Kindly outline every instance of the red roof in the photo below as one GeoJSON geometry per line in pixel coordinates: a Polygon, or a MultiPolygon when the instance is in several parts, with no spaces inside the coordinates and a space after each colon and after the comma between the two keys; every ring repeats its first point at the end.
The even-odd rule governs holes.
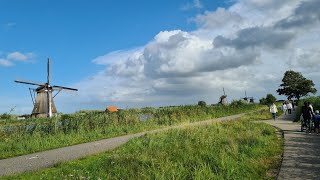
{"type": "Polygon", "coordinates": [[[117,112],[118,110],[119,109],[115,106],[108,106],[106,109],[107,112],[117,112]]]}

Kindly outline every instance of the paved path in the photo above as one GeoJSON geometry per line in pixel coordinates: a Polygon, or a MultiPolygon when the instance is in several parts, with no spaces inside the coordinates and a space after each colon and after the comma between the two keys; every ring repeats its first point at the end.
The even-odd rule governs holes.
{"type": "Polygon", "coordinates": [[[273,125],[283,130],[284,134],[285,143],[284,144],[284,153],[282,165],[280,169],[278,179],[284,179],[288,180],[297,179],[320,179],[320,136],[316,136],[316,134],[307,134],[304,132],[300,132],[300,123],[292,122],[295,117],[294,113],[290,115],[284,115],[280,117],[275,121],[271,120],[263,122],[273,125]]]}
{"type": "Polygon", "coordinates": [[[81,158],[86,156],[95,154],[114,149],[115,148],[123,144],[124,144],[132,138],[141,136],[147,133],[153,133],[175,128],[182,128],[188,126],[194,126],[210,124],[226,120],[230,120],[238,118],[245,114],[240,114],[238,115],[230,116],[216,119],[198,122],[193,123],[189,123],[151,131],[122,136],[103,140],[81,144],[62,148],[50,150],[42,152],[26,155],[0,160],[0,176],[8,175],[13,174],[20,173],[28,171],[34,171],[43,168],[51,167],[59,163],[81,158]]]}

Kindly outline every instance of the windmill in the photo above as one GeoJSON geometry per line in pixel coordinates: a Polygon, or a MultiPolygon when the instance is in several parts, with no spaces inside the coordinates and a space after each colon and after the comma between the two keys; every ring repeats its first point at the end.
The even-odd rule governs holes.
{"type": "Polygon", "coordinates": [[[248,97],[246,91],[245,92],[245,96],[246,97],[242,98],[245,102],[251,103],[254,103],[254,98],[252,97],[248,97]]]}
{"type": "Polygon", "coordinates": [[[224,95],[220,96],[219,104],[226,105],[228,104],[227,101],[226,97],[227,99],[227,95],[225,93],[224,87],[223,90],[224,95]]]}
{"type": "Polygon", "coordinates": [[[53,99],[62,91],[60,90],[66,89],[64,90],[79,91],[76,89],[67,87],[59,86],[55,86],[57,85],[51,86],[50,83],[50,61],[48,58],[47,67],[47,82],[43,84],[31,82],[15,80],[16,83],[19,83],[33,85],[38,86],[40,87],[34,88],[29,88],[30,93],[34,107],[32,112],[31,117],[52,117],[54,113],[58,113],[57,112],[53,99]],[[53,90],[58,92],[53,96],[52,95],[53,90]],[[33,90],[33,95],[32,93],[33,90]],[[36,97],[35,95],[36,92],[36,97]]]}

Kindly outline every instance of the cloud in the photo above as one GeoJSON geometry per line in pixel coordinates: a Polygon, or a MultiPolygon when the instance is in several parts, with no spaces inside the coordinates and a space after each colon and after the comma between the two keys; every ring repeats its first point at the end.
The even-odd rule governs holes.
{"type": "Polygon", "coordinates": [[[27,53],[15,52],[11,52],[13,53],[9,53],[7,56],[7,59],[17,61],[27,61],[33,58],[34,56],[34,54],[32,53],[27,53]]]}
{"type": "Polygon", "coordinates": [[[13,63],[5,59],[0,58],[0,66],[9,67],[15,65],[13,63]]]}
{"type": "Polygon", "coordinates": [[[318,0],[307,0],[309,1],[305,1],[301,2],[292,15],[280,21],[276,24],[276,27],[284,29],[300,28],[304,28],[310,26],[314,26],[315,24],[319,24],[320,20],[320,10],[319,12],[320,6],[320,1],[318,0]]]}
{"type": "Polygon", "coordinates": [[[302,72],[303,70],[312,71],[318,71],[316,70],[320,68],[320,63],[319,59],[320,55],[320,49],[306,49],[296,48],[291,57],[287,62],[291,68],[299,68],[302,72]]]}
{"type": "Polygon", "coordinates": [[[214,45],[217,47],[226,46],[232,46],[238,49],[245,49],[243,48],[262,46],[267,47],[272,49],[276,49],[283,48],[288,45],[291,40],[292,40],[294,36],[292,33],[288,32],[283,32],[275,30],[271,28],[259,27],[254,27],[252,28],[248,28],[238,31],[237,36],[235,39],[229,39],[222,36],[217,36],[214,41],[214,45]]]}
{"type": "Polygon", "coordinates": [[[244,20],[238,13],[229,11],[224,8],[219,8],[215,11],[207,11],[203,14],[198,15],[194,18],[190,19],[193,21],[197,23],[200,28],[208,29],[225,28],[240,28],[241,24],[244,20]]]}
{"type": "Polygon", "coordinates": [[[0,51],[0,62],[0,66],[7,67],[13,66],[16,65],[12,62],[14,61],[19,62],[17,61],[24,62],[28,62],[34,58],[35,57],[34,53],[22,53],[17,51],[15,52],[10,53],[6,53],[2,51],[0,51]],[[2,55],[3,58],[1,58],[2,55]]]}
{"type": "Polygon", "coordinates": [[[191,3],[187,3],[181,7],[181,10],[185,11],[193,9],[199,9],[203,8],[203,5],[200,0],[193,0],[193,2],[191,3]]]}
{"type": "MultiPolygon", "coordinates": [[[[313,0],[239,0],[227,8],[221,8],[198,15],[191,19],[199,26],[196,30],[187,32],[182,30],[165,30],[160,32],[151,40],[143,46],[126,50],[119,50],[96,57],[92,62],[106,68],[102,71],[98,72],[93,76],[71,86],[79,88],[79,95],[69,98],[63,97],[60,103],[76,102],[90,106],[96,104],[95,108],[103,108],[109,104],[113,104],[122,107],[134,107],[191,104],[203,99],[209,103],[214,103],[218,101],[224,87],[228,95],[229,101],[243,97],[245,92],[258,99],[269,93],[276,95],[276,90],[280,85],[284,72],[289,69],[302,72],[305,77],[315,80],[320,77],[319,69],[320,45],[320,25],[317,20],[320,12],[316,11],[319,3],[313,0]],[[298,22],[310,16],[315,23],[301,22],[301,29],[298,22]]],[[[320,88],[316,83],[316,88],[320,88]]]]}

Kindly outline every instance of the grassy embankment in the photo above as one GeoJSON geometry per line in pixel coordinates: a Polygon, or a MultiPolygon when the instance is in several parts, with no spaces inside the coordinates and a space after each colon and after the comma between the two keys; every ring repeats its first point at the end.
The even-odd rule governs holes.
{"type": "Polygon", "coordinates": [[[76,144],[133,133],[175,125],[188,122],[192,122],[210,119],[241,113],[254,111],[264,106],[254,104],[246,105],[236,102],[228,106],[209,106],[205,107],[197,106],[183,106],[167,108],[149,108],[124,110],[116,113],[107,113],[91,111],[85,112],[81,112],[69,115],[63,115],[55,118],[47,119],[36,119],[21,121],[10,121],[15,126],[8,126],[8,124],[2,124],[0,132],[0,159],[61,147],[76,144]]]}
{"type": "Polygon", "coordinates": [[[86,158],[57,165],[56,167],[43,170],[5,178],[6,179],[115,179],[274,179],[278,168],[281,162],[282,146],[283,140],[275,134],[275,129],[269,125],[258,123],[253,123],[247,120],[238,120],[197,127],[171,130],[155,134],[148,134],[142,137],[133,139],[126,144],[115,150],[86,158]]]}

